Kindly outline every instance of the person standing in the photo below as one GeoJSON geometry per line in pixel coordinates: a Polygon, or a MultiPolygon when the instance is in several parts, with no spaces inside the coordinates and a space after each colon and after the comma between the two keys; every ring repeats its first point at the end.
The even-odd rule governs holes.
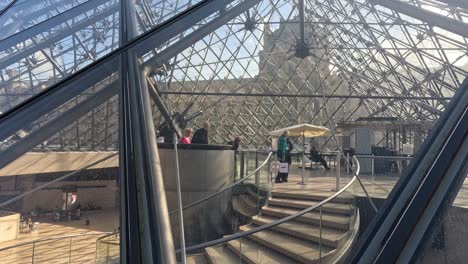
{"type": "MultiPolygon", "coordinates": [[[[280,163],[286,163],[287,161],[287,152],[289,148],[287,140],[288,132],[289,131],[284,131],[282,135],[278,138],[277,147],[277,153],[278,159],[280,163]]],[[[285,178],[287,182],[287,173],[280,173],[278,170],[277,178],[276,176],[275,183],[282,183],[285,178]]]]}
{"type": "Polygon", "coordinates": [[[179,144],[191,144],[191,142],[190,137],[192,133],[192,129],[190,128],[186,128],[184,132],[184,136],[182,137],[181,138],[179,142],[181,143],[179,144]]]}
{"type": "Polygon", "coordinates": [[[208,134],[209,124],[208,122],[204,122],[203,125],[203,127],[195,131],[195,132],[192,139],[192,144],[208,144],[208,134]]]}
{"type": "Polygon", "coordinates": [[[240,145],[242,142],[242,137],[240,136],[236,136],[232,142],[229,143],[232,145],[232,150],[238,151],[237,150],[240,146],[240,145]]]}

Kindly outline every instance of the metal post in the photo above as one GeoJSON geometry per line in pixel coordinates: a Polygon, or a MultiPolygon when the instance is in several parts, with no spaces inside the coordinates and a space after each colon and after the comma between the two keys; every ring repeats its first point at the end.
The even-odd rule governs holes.
{"type": "Polygon", "coordinates": [[[375,167],[374,162],[374,154],[371,154],[371,176],[374,177],[374,165],[375,167]]]}
{"type": "Polygon", "coordinates": [[[320,214],[319,227],[319,263],[321,263],[322,255],[322,240],[321,242],[322,238],[322,207],[321,205],[319,209],[320,214]]]}
{"type": "MultiPolygon", "coordinates": [[[[273,172],[271,159],[269,157],[269,172],[267,177],[268,191],[268,196],[266,197],[271,197],[271,193],[273,178],[273,172]]],[[[268,199],[266,199],[266,203],[268,203],[268,199]]]]}
{"type": "Polygon", "coordinates": [[[238,174],[239,176],[238,165],[238,155],[239,155],[237,151],[235,151],[234,156],[234,182],[236,181],[238,174]]]}
{"type": "Polygon", "coordinates": [[[336,170],[336,184],[335,191],[339,191],[340,187],[340,174],[341,166],[340,162],[341,158],[341,153],[339,152],[337,153],[336,170]]]}
{"type": "Polygon", "coordinates": [[[346,164],[346,173],[349,174],[350,172],[350,159],[349,152],[345,155],[347,155],[346,158],[347,163],[346,164]]]}
{"type": "Polygon", "coordinates": [[[107,264],[110,257],[109,249],[109,245],[110,244],[106,243],[106,252],[105,263],[107,264]]]}
{"type": "Polygon", "coordinates": [[[136,174],[131,176],[136,178],[138,191],[137,193],[138,211],[142,217],[139,217],[139,224],[141,240],[141,252],[142,262],[176,263],[176,257],[167,205],[166,194],[159,156],[152,110],[146,76],[148,75],[141,70],[140,63],[134,52],[129,52],[128,56],[129,64],[129,77],[130,125],[129,143],[134,153],[133,158],[136,174]]]}
{"type": "Polygon", "coordinates": [[[186,262],[185,240],[184,231],[183,210],[182,204],[181,191],[180,179],[179,164],[178,160],[177,139],[177,135],[175,131],[173,134],[174,149],[175,157],[176,173],[176,177],[177,199],[178,206],[179,222],[180,233],[181,257],[181,263],[185,264],[186,262]]]}
{"type": "Polygon", "coordinates": [[[35,242],[33,242],[32,254],[31,258],[32,256],[32,262],[30,263],[34,264],[34,260],[35,248],[35,242]]]}
{"type": "MultiPolygon", "coordinates": [[[[260,170],[255,173],[255,183],[258,187],[260,184],[260,170]]],[[[255,154],[255,168],[258,168],[259,162],[258,151],[256,151],[255,154]]]]}
{"type": "MultiPolygon", "coordinates": [[[[275,162],[274,162],[276,169],[276,176],[279,172],[279,167],[278,160],[278,156],[279,155],[275,154],[275,162]]],[[[273,182],[275,178],[276,177],[274,173],[273,173],[272,177],[271,182],[273,182]]]]}
{"type": "Polygon", "coordinates": [[[260,185],[258,184],[256,184],[257,192],[257,213],[256,211],[257,215],[260,211],[260,185]]]}
{"type": "Polygon", "coordinates": [[[303,133],[303,143],[302,160],[302,177],[301,184],[304,184],[304,180],[305,168],[305,140],[304,131],[303,133]]]}
{"type": "Polygon", "coordinates": [[[69,246],[69,254],[68,263],[71,263],[71,255],[72,241],[72,237],[70,237],[69,246]]]}
{"type": "Polygon", "coordinates": [[[268,170],[267,183],[268,181],[268,176],[271,180],[273,177],[272,163],[270,157],[268,160],[268,170]]]}
{"type": "Polygon", "coordinates": [[[400,171],[402,170],[403,166],[403,159],[397,159],[397,167],[398,165],[397,170],[397,178],[398,176],[399,174],[400,176],[400,171]]]}
{"type": "Polygon", "coordinates": [[[245,157],[245,152],[241,152],[240,167],[240,179],[244,178],[244,169],[245,165],[244,167],[245,157]]]}

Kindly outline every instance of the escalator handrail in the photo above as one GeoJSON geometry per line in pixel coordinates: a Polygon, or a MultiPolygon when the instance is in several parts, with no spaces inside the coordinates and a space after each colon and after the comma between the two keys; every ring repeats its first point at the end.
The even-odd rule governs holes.
{"type": "MultiPolygon", "coordinates": [[[[273,153],[274,152],[269,152],[268,156],[267,157],[263,163],[257,168],[245,177],[230,185],[226,187],[199,200],[189,204],[183,207],[182,210],[192,207],[201,203],[224,192],[231,189],[236,186],[248,179],[252,177],[257,172],[267,164],[267,163],[270,159],[273,153]]],[[[171,215],[179,211],[177,210],[179,209],[175,209],[168,214],[171,215]]]]}
{"type": "MultiPolygon", "coordinates": [[[[230,241],[248,236],[253,234],[276,226],[295,219],[318,208],[331,201],[337,197],[345,191],[354,183],[358,176],[360,171],[360,164],[358,160],[353,156],[354,161],[355,159],[357,169],[354,176],[346,186],[331,196],[318,203],[300,211],[294,214],[277,220],[261,226],[242,232],[230,235],[225,236],[222,238],[203,243],[185,248],[186,251],[189,252],[213,246],[225,243],[230,241]]],[[[176,252],[180,252],[180,249],[176,251],[176,252]]]]}

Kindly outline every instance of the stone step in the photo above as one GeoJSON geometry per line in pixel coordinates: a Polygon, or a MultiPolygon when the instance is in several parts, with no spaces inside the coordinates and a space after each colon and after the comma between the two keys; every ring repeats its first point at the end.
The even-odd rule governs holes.
{"type": "Polygon", "coordinates": [[[201,253],[199,254],[195,254],[187,255],[186,262],[188,264],[207,264],[209,263],[205,255],[206,254],[201,253]]]}
{"type": "Polygon", "coordinates": [[[245,263],[243,260],[230,249],[225,245],[217,245],[219,246],[210,247],[205,249],[205,253],[210,264],[236,264],[245,263]]]}
{"type": "MultiPolygon", "coordinates": [[[[326,247],[322,247],[322,256],[320,253],[319,246],[315,243],[272,230],[267,229],[263,231],[255,233],[249,236],[249,238],[273,250],[291,258],[301,263],[320,263],[319,257],[329,255],[332,250],[326,247]]],[[[249,225],[240,227],[240,231],[247,231],[255,227],[250,225],[249,225]]]]}
{"type": "Polygon", "coordinates": [[[286,256],[250,239],[246,238],[238,239],[227,242],[228,247],[245,261],[250,264],[266,264],[264,263],[273,264],[294,264],[299,262],[286,256]]]}
{"type": "MultiPolygon", "coordinates": [[[[336,228],[342,230],[349,230],[349,225],[351,220],[349,216],[339,215],[331,215],[325,212],[322,212],[322,227],[336,228]]],[[[292,215],[300,211],[299,209],[288,208],[282,207],[278,207],[269,205],[262,208],[262,215],[264,215],[282,218],[287,216],[292,215]]],[[[306,223],[314,225],[320,225],[320,212],[316,211],[311,212],[296,218],[295,221],[306,223]]]]}
{"type": "MultiPolygon", "coordinates": [[[[274,198],[282,198],[299,199],[303,200],[316,201],[320,202],[330,197],[334,192],[320,193],[313,193],[309,190],[283,190],[285,191],[277,190],[273,190],[270,195],[274,198]]],[[[333,199],[333,202],[338,203],[349,203],[355,197],[350,193],[344,193],[341,194],[337,197],[333,199]]]]}
{"type": "MultiPolygon", "coordinates": [[[[275,198],[271,198],[268,200],[268,204],[276,206],[289,207],[293,208],[304,209],[314,205],[318,204],[318,201],[305,200],[301,199],[276,198],[275,198]]],[[[353,213],[353,210],[350,203],[342,203],[328,202],[322,206],[323,212],[348,215],[353,213]]]]}
{"type": "MultiPolygon", "coordinates": [[[[323,227],[322,230],[322,234],[320,234],[320,228],[315,225],[311,225],[295,221],[289,221],[287,222],[273,227],[273,230],[299,238],[305,239],[313,242],[319,244],[319,240],[322,245],[329,247],[336,248],[343,242],[346,237],[347,232],[345,231],[323,227]]],[[[267,216],[256,216],[252,218],[252,224],[259,226],[264,225],[280,219],[276,218],[267,216]]]]}
{"type": "Polygon", "coordinates": [[[233,209],[237,211],[239,213],[243,215],[249,217],[258,214],[257,203],[253,197],[245,195],[237,195],[232,198],[233,209]]]}

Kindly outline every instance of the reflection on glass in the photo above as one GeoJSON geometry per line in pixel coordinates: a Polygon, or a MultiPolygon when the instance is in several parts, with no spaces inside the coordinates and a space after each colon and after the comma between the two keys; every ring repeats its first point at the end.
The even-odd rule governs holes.
{"type": "Polygon", "coordinates": [[[1,124],[12,133],[8,135],[4,128],[0,145],[0,219],[2,227],[0,231],[0,257],[4,263],[42,263],[61,262],[76,263],[80,262],[89,263],[99,259],[102,246],[106,246],[107,263],[118,261],[119,255],[119,245],[118,241],[119,219],[118,129],[119,125],[118,94],[120,88],[119,63],[114,60],[114,65],[104,65],[59,88],[50,96],[43,100],[38,100],[17,112],[1,124]]]}

